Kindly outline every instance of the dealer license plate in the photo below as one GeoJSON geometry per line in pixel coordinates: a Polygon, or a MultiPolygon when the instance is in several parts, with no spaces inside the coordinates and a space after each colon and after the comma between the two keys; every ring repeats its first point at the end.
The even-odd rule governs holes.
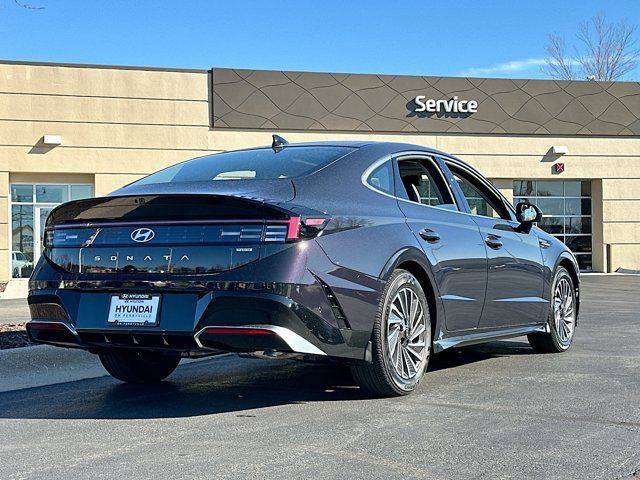
{"type": "Polygon", "coordinates": [[[123,294],[111,297],[109,312],[107,322],[110,324],[140,326],[153,326],[158,324],[158,315],[160,304],[160,295],[130,294],[123,294]]]}

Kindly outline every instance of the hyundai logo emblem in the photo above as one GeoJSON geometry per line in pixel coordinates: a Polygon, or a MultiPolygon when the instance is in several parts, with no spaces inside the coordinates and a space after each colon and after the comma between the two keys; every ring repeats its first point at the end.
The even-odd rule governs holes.
{"type": "Polygon", "coordinates": [[[143,242],[147,242],[153,239],[155,235],[155,233],[152,229],[144,227],[146,228],[141,228],[134,230],[131,234],[131,239],[135,242],[141,243],[143,242]]]}

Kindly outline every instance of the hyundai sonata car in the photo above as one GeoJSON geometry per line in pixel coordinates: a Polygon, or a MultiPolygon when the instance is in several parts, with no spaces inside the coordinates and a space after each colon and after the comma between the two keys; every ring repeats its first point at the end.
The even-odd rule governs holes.
{"type": "Polygon", "coordinates": [[[271,146],[208,155],[171,166],[102,197],[69,202],[54,209],[47,219],[42,254],[30,280],[28,333],[35,342],[85,349],[98,355],[107,372],[124,382],[157,382],[170,375],[182,358],[229,352],[307,360],[325,360],[349,366],[358,385],[377,395],[403,395],[412,391],[423,378],[431,355],[449,348],[525,335],[536,352],[562,352],[570,347],[579,315],[579,271],[575,258],[563,243],[534,226],[543,216],[537,206],[525,202],[513,207],[481,174],[461,160],[434,149],[400,143],[338,142],[290,144],[276,135],[271,146]]]}

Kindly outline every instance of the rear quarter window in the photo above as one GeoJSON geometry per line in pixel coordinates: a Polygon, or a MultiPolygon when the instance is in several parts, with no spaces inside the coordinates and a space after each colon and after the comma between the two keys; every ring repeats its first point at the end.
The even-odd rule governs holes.
{"type": "Polygon", "coordinates": [[[378,190],[388,194],[393,195],[393,174],[391,161],[387,161],[372,171],[367,180],[368,184],[378,190]]]}
{"type": "Polygon", "coordinates": [[[270,148],[228,152],[202,157],[184,162],[162,170],[133,183],[137,185],[178,182],[226,181],[235,180],[294,178],[311,174],[330,164],[356,149],[348,147],[289,146],[276,151],[270,148]]]}

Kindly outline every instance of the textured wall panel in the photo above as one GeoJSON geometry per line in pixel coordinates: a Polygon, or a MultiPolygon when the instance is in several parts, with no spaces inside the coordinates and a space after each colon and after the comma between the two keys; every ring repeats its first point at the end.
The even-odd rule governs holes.
{"type": "Polygon", "coordinates": [[[384,132],[541,134],[562,135],[640,135],[640,82],[603,82],[395,76],[376,75],[213,69],[213,126],[217,128],[242,128],[276,130],[365,131],[384,132]],[[413,99],[418,95],[425,95],[427,99],[446,100],[456,96],[461,100],[476,100],[478,104],[477,114],[415,113],[413,99]]]}

